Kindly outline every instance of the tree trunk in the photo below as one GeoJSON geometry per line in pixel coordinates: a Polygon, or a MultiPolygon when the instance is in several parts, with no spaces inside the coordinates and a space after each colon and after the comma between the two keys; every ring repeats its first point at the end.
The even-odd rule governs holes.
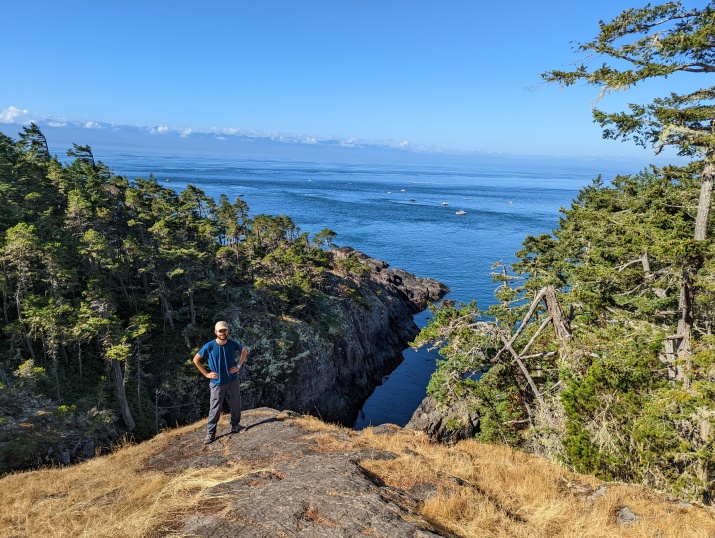
{"type": "Polygon", "coordinates": [[[4,264],[3,263],[2,270],[3,274],[2,283],[3,310],[3,318],[6,324],[9,323],[9,307],[10,309],[9,296],[8,276],[6,272],[4,264]]]}
{"type": "Polygon", "coordinates": [[[646,250],[643,254],[641,258],[642,267],[644,272],[644,275],[646,279],[650,277],[651,271],[651,269],[649,261],[648,251],[646,250]]]}
{"type": "Polygon", "coordinates": [[[30,355],[33,361],[37,362],[37,358],[35,353],[34,350],[31,337],[29,335],[25,335],[23,340],[30,355]]]}
{"type": "MultiPolygon", "coordinates": [[[[684,363],[682,374],[678,373],[676,378],[688,384],[688,379],[684,374],[690,370],[691,354],[691,338],[693,323],[693,310],[694,300],[693,277],[699,270],[703,264],[702,256],[698,255],[686,260],[683,267],[678,307],[678,317],[677,334],[672,338],[675,342],[678,361],[684,363]]],[[[709,154],[706,158],[706,163],[702,174],[700,194],[696,219],[694,237],[695,241],[704,241],[707,237],[707,230],[713,190],[713,181],[715,177],[715,165],[713,161],[715,156],[709,154]]]]}
{"type": "Polygon", "coordinates": [[[0,370],[0,379],[2,379],[7,387],[11,387],[11,385],[10,381],[5,373],[1,367],[0,370]]]}
{"type": "Polygon", "coordinates": [[[571,340],[572,336],[569,320],[564,314],[556,295],[556,289],[552,286],[547,286],[544,298],[547,305],[548,312],[550,314],[561,353],[564,358],[568,356],[568,347],[567,343],[571,340]]]}
{"type": "Polygon", "coordinates": [[[682,381],[688,386],[688,378],[685,374],[691,370],[691,338],[693,322],[693,296],[692,277],[697,271],[697,267],[694,266],[693,260],[687,260],[683,268],[681,283],[681,287],[679,299],[677,333],[674,338],[676,347],[676,355],[680,363],[682,368],[677,368],[677,372],[676,379],[682,381]]]}
{"type": "Polygon", "coordinates": [[[55,353],[52,360],[52,371],[54,383],[55,384],[57,400],[62,403],[62,401],[58,371],[58,360],[55,353]]]}
{"type": "Polygon", "coordinates": [[[173,313],[169,302],[167,289],[165,284],[163,280],[156,280],[156,282],[164,319],[172,330],[174,328],[173,313]]]}
{"type": "Polygon", "coordinates": [[[133,431],[136,425],[129,408],[120,361],[112,358],[111,363],[113,371],[118,402],[120,407],[120,411],[123,420],[129,431],[133,431]]]}
{"type": "MultiPolygon", "coordinates": [[[[138,409],[138,413],[140,420],[142,417],[141,395],[142,385],[142,364],[141,366],[142,357],[141,352],[137,349],[136,359],[137,381],[137,395],[138,409]]],[[[139,346],[136,347],[139,348],[139,346]]]]}
{"type": "Polygon", "coordinates": [[[194,301],[194,297],[193,290],[189,287],[188,293],[189,303],[190,321],[191,325],[196,325],[196,311],[194,301]]]}
{"type": "Polygon", "coordinates": [[[712,157],[707,159],[702,175],[701,184],[698,207],[697,211],[695,229],[695,241],[702,241],[706,239],[709,216],[712,201],[713,185],[713,181],[715,177],[715,164],[711,161],[712,157]]]}

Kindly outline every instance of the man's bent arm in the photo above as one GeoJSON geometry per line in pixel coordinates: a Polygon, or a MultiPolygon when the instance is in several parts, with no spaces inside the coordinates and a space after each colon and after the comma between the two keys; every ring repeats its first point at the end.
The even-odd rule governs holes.
{"type": "Polygon", "coordinates": [[[201,363],[202,357],[198,352],[193,358],[193,362],[197,369],[201,372],[204,377],[211,379],[217,379],[219,375],[214,372],[209,372],[205,369],[201,363]]]}

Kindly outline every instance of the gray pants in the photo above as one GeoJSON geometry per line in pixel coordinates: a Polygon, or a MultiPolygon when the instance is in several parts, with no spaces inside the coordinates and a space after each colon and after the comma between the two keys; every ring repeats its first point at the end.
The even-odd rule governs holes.
{"type": "Polygon", "coordinates": [[[222,405],[225,399],[230,407],[231,419],[231,426],[234,427],[240,424],[241,414],[240,380],[237,378],[226,384],[216,384],[210,383],[210,407],[208,417],[208,423],[207,427],[209,435],[215,436],[218,422],[221,415],[222,405]]]}

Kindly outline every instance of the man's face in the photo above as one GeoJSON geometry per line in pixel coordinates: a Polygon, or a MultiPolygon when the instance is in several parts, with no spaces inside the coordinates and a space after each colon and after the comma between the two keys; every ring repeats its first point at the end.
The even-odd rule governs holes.
{"type": "Polygon", "coordinates": [[[217,331],[215,331],[215,332],[219,341],[226,341],[228,336],[228,329],[221,329],[217,331]]]}

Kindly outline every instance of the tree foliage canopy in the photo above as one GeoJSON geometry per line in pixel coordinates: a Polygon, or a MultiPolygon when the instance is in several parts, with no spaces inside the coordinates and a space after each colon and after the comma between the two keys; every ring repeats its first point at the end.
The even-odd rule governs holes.
{"type": "MultiPolygon", "coordinates": [[[[494,273],[497,303],[484,312],[473,305],[443,305],[413,344],[439,346],[442,358],[428,390],[441,404],[465,406],[480,416],[479,438],[492,442],[507,442],[561,461],[578,471],[592,473],[604,478],[645,484],[691,499],[710,501],[715,485],[715,343],[712,332],[715,297],[715,259],[709,219],[715,163],[715,87],[694,86],[691,92],[660,97],[647,104],[630,104],[627,111],[612,113],[594,109],[594,120],[602,126],[604,138],[627,140],[659,150],[672,145],[680,155],[696,158],[689,165],[647,169],[606,182],[599,177],[580,192],[551,234],[527,237],[510,271],[500,266],[494,273]],[[557,290],[558,306],[548,299],[549,290],[557,290]]],[[[715,69],[715,3],[688,10],[680,1],[626,11],[608,23],[601,22],[597,38],[576,48],[587,60],[572,71],[552,71],[543,75],[544,80],[567,86],[583,83],[601,88],[602,97],[612,91],[623,90],[653,78],[690,77],[695,85],[715,69]],[[602,57],[608,61],[592,67],[602,57]]]]}
{"type": "MultiPolygon", "coordinates": [[[[588,62],[581,63],[574,71],[553,70],[543,75],[544,80],[568,86],[581,82],[599,87],[603,96],[609,92],[624,90],[649,79],[687,74],[709,74],[715,72],[715,10],[712,2],[702,9],[686,9],[681,2],[671,2],[666,4],[626,10],[609,23],[600,22],[600,33],[594,40],[578,45],[577,51],[587,56],[588,62]],[[613,64],[604,63],[596,67],[590,67],[600,57],[610,58],[613,64]]],[[[680,155],[703,156],[715,146],[715,134],[712,123],[715,108],[715,86],[702,87],[702,79],[693,79],[693,90],[685,94],[672,94],[654,99],[652,103],[643,105],[631,104],[628,112],[606,113],[598,109],[594,110],[594,118],[604,129],[604,138],[632,140],[638,145],[654,147],[658,153],[666,145],[675,146],[680,155]]]]}
{"type": "MultiPolygon", "coordinates": [[[[282,316],[295,316],[308,320],[329,316],[326,299],[338,279],[346,290],[352,283],[339,275],[329,248],[336,234],[326,228],[311,241],[288,216],[250,215],[247,203],[239,198],[233,201],[222,195],[217,203],[193,184],[178,192],[161,186],[153,176],[131,180],[113,174],[105,164],[95,159],[90,146],[75,145],[67,153],[72,159],[64,164],[49,155],[45,139],[37,125],[24,128],[18,141],[0,135],[0,291],[0,390],[22,390],[26,396],[43,394],[82,412],[98,407],[120,415],[124,428],[141,438],[153,435],[161,424],[156,411],[165,405],[170,409],[176,402],[165,402],[163,395],[187,391],[180,386],[196,376],[190,365],[185,378],[180,374],[190,357],[207,338],[215,322],[238,304],[266,321],[258,326],[277,327],[282,316]],[[22,377],[22,372],[42,372],[36,375],[22,377]]],[[[277,357],[295,352],[291,343],[275,342],[276,355],[269,349],[254,353],[251,372],[270,381],[277,357]]],[[[255,326],[256,335],[247,330],[235,336],[257,349],[268,333],[255,326]]]]}

